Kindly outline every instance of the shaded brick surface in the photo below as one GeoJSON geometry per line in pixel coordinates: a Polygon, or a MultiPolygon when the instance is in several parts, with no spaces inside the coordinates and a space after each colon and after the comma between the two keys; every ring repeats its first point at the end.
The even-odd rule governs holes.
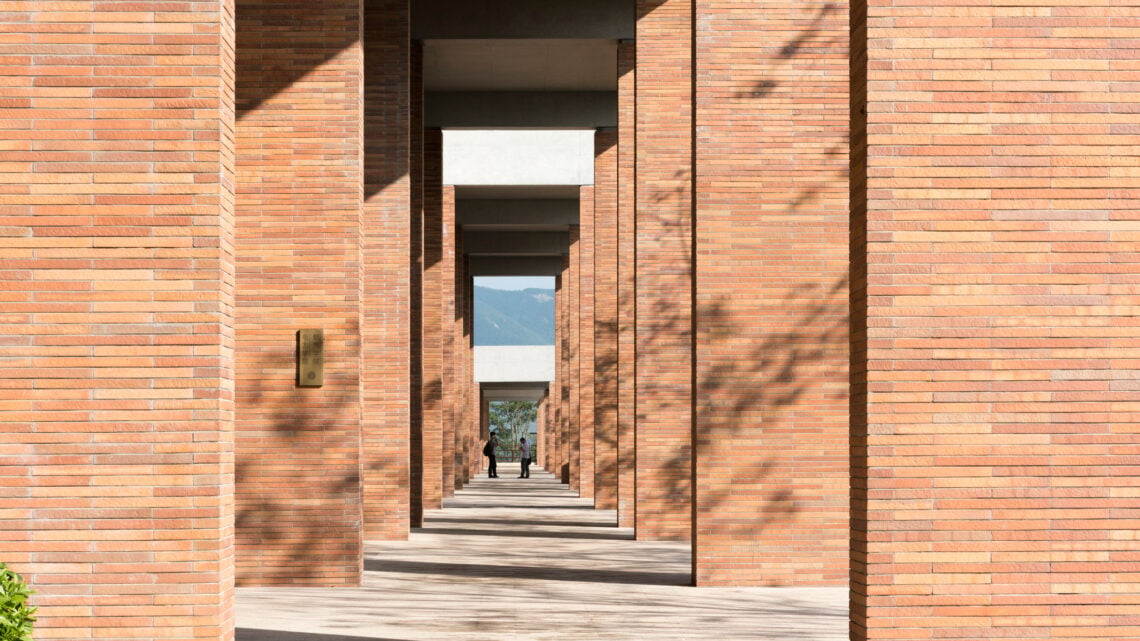
{"type": "Polygon", "coordinates": [[[698,0],[696,39],[696,366],[694,578],[698,585],[844,585],[847,579],[848,485],[848,357],[848,109],[847,16],[841,5],[829,2],[765,3],[763,11],[741,13],[740,2],[698,0]]]}
{"type": "Polygon", "coordinates": [[[243,0],[238,4],[237,237],[237,556],[239,581],[246,585],[296,584],[353,585],[360,581],[362,501],[360,447],[361,293],[362,131],[362,52],[358,35],[362,18],[357,2],[333,2],[301,7],[259,0],[243,0]],[[324,387],[298,389],[295,385],[295,331],[309,327],[325,330],[324,387]],[[277,26],[285,19],[302,26],[287,32],[277,26]]]}
{"type": "Polygon", "coordinates": [[[407,538],[410,518],[409,487],[410,417],[410,300],[411,282],[409,256],[411,245],[410,122],[410,12],[408,0],[369,0],[366,5],[365,36],[365,196],[363,212],[363,266],[362,439],[364,491],[364,535],[370,540],[399,540],[407,538]]]}
{"type": "Polygon", "coordinates": [[[853,373],[853,637],[859,639],[1137,638],[1136,506],[1137,362],[1138,185],[1135,8],[1100,2],[1045,2],[959,7],[877,2],[856,6],[853,79],[867,93],[855,103],[858,133],[852,173],[856,283],[857,368],[853,373]]]}
{"type": "MultiPolygon", "coordinates": [[[[454,432],[443,406],[447,403],[445,393],[450,392],[452,382],[446,372],[447,344],[443,331],[451,331],[451,320],[448,316],[450,305],[445,297],[455,286],[448,287],[445,282],[454,278],[446,268],[454,262],[454,256],[444,257],[444,250],[445,229],[455,226],[451,210],[445,211],[442,178],[442,131],[432,128],[424,133],[424,179],[425,189],[423,217],[424,270],[423,275],[423,339],[422,356],[424,365],[423,416],[423,488],[425,509],[440,509],[449,467],[444,465],[444,439],[454,432]]],[[[449,241],[453,234],[445,234],[449,241]]]]}
{"type": "Polygon", "coordinates": [[[185,4],[73,2],[5,3],[0,36],[0,352],[0,556],[30,583],[39,609],[35,638],[232,639],[233,548],[234,20],[232,1],[185,4]]]}

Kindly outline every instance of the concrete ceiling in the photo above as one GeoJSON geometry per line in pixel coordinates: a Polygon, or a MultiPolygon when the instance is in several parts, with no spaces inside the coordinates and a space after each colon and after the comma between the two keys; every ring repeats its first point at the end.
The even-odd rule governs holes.
{"type": "Polygon", "coordinates": [[[603,39],[458,39],[454,40],[428,40],[424,42],[424,87],[427,92],[514,91],[617,91],[617,41],[603,39]]]}

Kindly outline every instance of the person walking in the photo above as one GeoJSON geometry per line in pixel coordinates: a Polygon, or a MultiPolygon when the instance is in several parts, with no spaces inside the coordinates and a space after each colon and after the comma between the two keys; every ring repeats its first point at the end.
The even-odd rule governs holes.
{"type": "Polygon", "coordinates": [[[489,458],[488,469],[488,478],[497,478],[497,464],[495,451],[497,445],[495,432],[491,432],[488,440],[483,450],[483,454],[489,458]]]}
{"type": "Polygon", "coordinates": [[[531,462],[531,447],[524,436],[520,438],[521,464],[521,472],[519,478],[529,478],[529,466],[531,462]]]}

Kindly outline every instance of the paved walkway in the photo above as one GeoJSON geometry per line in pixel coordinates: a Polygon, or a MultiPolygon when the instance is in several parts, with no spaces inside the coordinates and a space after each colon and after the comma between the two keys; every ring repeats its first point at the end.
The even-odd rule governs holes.
{"type": "Polygon", "coordinates": [[[478,478],[440,510],[429,513],[425,528],[413,531],[409,541],[367,544],[364,586],[354,589],[239,589],[237,599],[238,641],[371,641],[644,640],[787,640],[842,641],[847,639],[846,589],[796,588],[689,588],[689,551],[688,544],[633,542],[631,529],[616,529],[614,511],[597,511],[546,473],[536,469],[529,480],[517,479],[518,465],[502,464],[499,479],[478,478]]]}

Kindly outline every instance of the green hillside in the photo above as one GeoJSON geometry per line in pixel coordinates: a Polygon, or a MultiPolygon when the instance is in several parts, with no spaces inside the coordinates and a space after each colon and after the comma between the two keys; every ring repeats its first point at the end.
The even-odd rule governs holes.
{"type": "Polygon", "coordinates": [[[554,289],[530,289],[510,291],[475,286],[474,298],[475,316],[474,337],[476,346],[499,345],[554,345],[554,289]]]}

